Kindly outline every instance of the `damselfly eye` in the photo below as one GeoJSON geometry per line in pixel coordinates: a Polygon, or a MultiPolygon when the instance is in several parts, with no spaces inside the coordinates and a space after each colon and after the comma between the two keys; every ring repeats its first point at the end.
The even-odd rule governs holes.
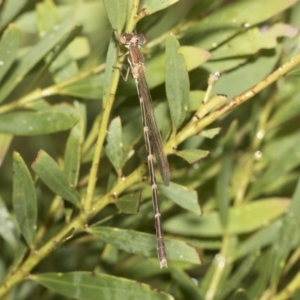
{"type": "Polygon", "coordinates": [[[122,44],[128,44],[130,41],[132,37],[132,36],[133,35],[124,33],[120,35],[119,38],[119,42],[122,44]]]}
{"type": "Polygon", "coordinates": [[[141,46],[145,44],[147,40],[148,39],[144,36],[146,35],[140,34],[137,36],[138,42],[138,44],[141,46]]]}

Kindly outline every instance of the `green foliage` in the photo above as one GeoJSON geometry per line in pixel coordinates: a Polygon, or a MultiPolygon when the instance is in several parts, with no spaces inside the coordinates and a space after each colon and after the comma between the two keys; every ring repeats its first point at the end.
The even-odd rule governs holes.
{"type": "Polygon", "coordinates": [[[60,0],[26,1],[0,0],[0,280],[0,299],[246,299],[298,299],[300,287],[299,259],[300,255],[300,180],[299,85],[297,65],[300,61],[298,34],[300,6],[297,0],[237,0],[231,1],[159,0],[60,0]],[[143,138],[139,103],[133,79],[124,82],[119,78],[126,63],[126,49],[118,44],[116,37],[122,32],[130,33],[135,30],[148,36],[142,50],[145,55],[146,76],[153,100],[153,105],[170,164],[171,184],[167,187],[158,182],[159,195],[169,267],[160,270],[156,252],[154,221],[147,167],[142,154],[143,138]]]}

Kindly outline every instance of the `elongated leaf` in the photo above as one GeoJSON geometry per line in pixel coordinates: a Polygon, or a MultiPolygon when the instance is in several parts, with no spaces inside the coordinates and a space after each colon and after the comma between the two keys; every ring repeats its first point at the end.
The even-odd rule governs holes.
{"type": "Polygon", "coordinates": [[[220,133],[221,129],[220,127],[216,127],[218,128],[214,128],[203,131],[198,134],[201,136],[207,138],[212,139],[217,135],[220,133]]]}
{"type": "Polygon", "coordinates": [[[124,164],[123,144],[122,141],[122,133],[121,120],[118,116],[117,118],[113,119],[110,124],[108,128],[107,139],[107,143],[105,149],[107,155],[112,164],[116,170],[116,171],[121,177],[122,173],[122,167],[124,164]]]}
{"type": "Polygon", "coordinates": [[[234,38],[227,43],[219,47],[213,52],[212,59],[223,59],[227,57],[232,57],[236,56],[249,55],[257,53],[261,49],[272,49],[276,47],[278,43],[277,39],[282,36],[287,36],[292,38],[296,35],[298,31],[296,28],[286,24],[280,23],[274,25],[268,29],[263,31],[256,27],[252,28],[248,30],[244,33],[234,38]]]}
{"type": "Polygon", "coordinates": [[[186,68],[190,71],[198,67],[208,60],[211,56],[211,53],[206,50],[202,49],[198,47],[184,46],[180,46],[177,52],[183,55],[185,60],[186,68]]]}
{"type": "Polygon", "coordinates": [[[205,91],[198,90],[194,90],[189,92],[188,105],[188,110],[190,111],[194,111],[198,110],[200,106],[201,106],[205,96],[205,91]]]}
{"type": "Polygon", "coordinates": [[[191,164],[195,163],[202,159],[203,159],[209,155],[211,153],[208,151],[206,151],[198,149],[186,149],[188,150],[177,151],[176,154],[177,156],[181,157],[191,164]]]}
{"type": "Polygon", "coordinates": [[[18,14],[27,2],[26,0],[11,0],[9,1],[5,1],[3,10],[1,11],[0,22],[0,31],[18,14]]]}
{"type": "MultiPolygon", "coordinates": [[[[228,231],[233,234],[245,234],[263,227],[270,222],[283,214],[290,205],[290,201],[284,198],[282,199],[271,198],[267,200],[258,200],[248,204],[241,205],[237,207],[232,207],[229,211],[229,218],[228,231]]],[[[189,213],[178,215],[164,222],[164,229],[170,232],[183,235],[194,236],[205,236],[209,237],[222,235],[223,231],[218,213],[214,212],[209,212],[200,217],[197,217],[189,213]]]]}
{"type": "MultiPolygon", "coordinates": [[[[91,233],[107,243],[111,244],[126,252],[142,255],[148,257],[157,257],[156,244],[156,239],[154,235],[139,232],[130,230],[124,230],[116,228],[104,227],[96,227],[88,229],[91,233]]],[[[166,246],[168,259],[178,261],[183,261],[192,263],[196,264],[200,264],[201,262],[197,251],[186,243],[181,241],[167,238],[165,238],[165,244],[166,246]]]]}
{"type": "Polygon", "coordinates": [[[199,41],[198,45],[207,49],[216,47],[242,29],[242,27],[247,28],[256,24],[261,23],[264,21],[295,4],[298,0],[289,0],[285,1],[277,0],[268,0],[264,1],[254,0],[249,0],[247,1],[239,1],[223,7],[193,26],[189,27],[188,34],[194,36],[199,36],[200,41],[199,41]],[[248,13],[250,12],[257,12],[255,13],[248,13]]]}
{"type": "Polygon", "coordinates": [[[117,52],[116,42],[114,37],[112,37],[110,41],[107,53],[106,60],[105,71],[103,85],[104,86],[103,91],[103,105],[105,105],[105,102],[108,100],[109,96],[109,89],[110,85],[113,75],[114,72],[120,72],[114,68],[117,60],[118,50],[117,52]]]}
{"type": "Polygon", "coordinates": [[[293,243],[298,236],[298,232],[300,223],[300,177],[299,179],[293,195],[291,204],[283,219],[283,226],[280,228],[277,239],[275,239],[272,250],[273,254],[273,259],[271,277],[271,283],[275,289],[277,285],[283,268],[285,264],[284,263],[293,247],[293,243]]]}
{"type": "Polygon", "coordinates": [[[225,230],[227,227],[228,223],[229,197],[229,188],[233,166],[234,137],[236,133],[237,127],[237,122],[233,121],[231,124],[229,129],[225,138],[225,144],[224,149],[222,155],[221,169],[217,177],[216,184],[216,202],[220,215],[221,222],[225,230]]]}
{"type": "MultiPolygon", "coordinates": [[[[273,55],[261,55],[255,60],[241,66],[233,72],[229,72],[221,76],[222,80],[219,80],[215,85],[213,89],[213,93],[226,93],[229,99],[241,93],[255,84],[267,76],[274,68],[277,63],[279,57],[277,56],[281,53],[280,48],[276,48],[273,55]],[[260,68],[263,64],[264,68],[260,68]],[[231,84],[234,82],[236,84],[231,84]]],[[[217,69],[221,72],[224,70],[222,64],[222,60],[210,61],[204,65],[207,69],[213,72],[217,69]]]]}
{"type": "Polygon", "coordinates": [[[54,160],[44,151],[40,150],[36,159],[32,165],[33,170],[38,174],[45,184],[55,193],[59,195],[66,200],[76,205],[80,203],[81,196],[70,184],[67,179],[65,174],[62,171],[54,160]]]}
{"type": "Polygon", "coordinates": [[[12,248],[16,249],[18,245],[17,228],[17,226],[14,219],[10,213],[9,212],[3,200],[0,195],[0,235],[12,248]]]}
{"type": "Polygon", "coordinates": [[[15,87],[34,66],[52,49],[60,42],[71,29],[73,25],[73,18],[66,18],[64,22],[60,24],[48,34],[46,35],[33,47],[31,49],[14,70],[10,75],[9,79],[2,85],[0,92],[0,102],[2,102],[5,98],[15,87]]]}
{"type": "Polygon", "coordinates": [[[198,288],[188,275],[181,269],[172,267],[171,269],[170,267],[171,274],[173,278],[179,286],[185,296],[185,299],[201,300],[205,299],[202,297],[198,288]]]}
{"type": "Polygon", "coordinates": [[[234,253],[233,257],[237,260],[238,259],[242,257],[250,254],[264,247],[274,243],[278,235],[279,230],[282,226],[283,221],[281,217],[280,219],[269,225],[268,227],[264,228],[252,235],[247,239],[241,243],[234,253]]]}
{"type": "Polygon", "coordinates": [[[180,0],[147,0],[143,2],[143,7],[142,5],[141,10],[143,10],[143,14],[148,16],[160,10],[162,10],[170,6],[179,1],[180,0]]]}
{"type": "Polygon", "coordinates": [[[103,86],[104,76],[101,72],[99,75],[87,78],[84,79],[63,87],[59,89],[58,93],[63,95],[67,95],[71,96],[78,97],[85,99],[98,100],[102,100],[103,86]]]}
{"type": "Polygon", "coordinates": [[[118,199],[117,200],[115,203],[117,207],[121,212],[129,214],[133,214],[138,212],[140,203],[141,194],[139,193],[133,193],[135,194],[131,194],[125,195],[118,199]]]}
{"type": "Polygon", "coordinates": [[[171,182],[169,186],[167,187],[161,184],[158,185],[159,189],[160,192],[169,199],[171,200],[178,205],[196,214],[201,215],[202,211],[200,206],[198,202],[198,199],[196,191],[187,189],[186,187],[181,185],[177,184],[171,182]]]}
{"type": "MultiPolygon", "coordinates": [[[[57,27],[61,19],[55,6],[52,0],[48,0],[37,4],[37,19],[39,30],[40,37],[50,32],[57,27]]],[[[53,61],[49,69],[52,74],[56,82],[60,82],[68,79],[75,76],[78,72],[78,68],[76,62],[72,58],[67,49],[60,53],[58,57],[53,61]]],[[[47,63],[48,62],[51,61],[53,54],[50,54],[45,57],[47,63]]]]}
{"type": "Polygon", "coordinates": [[[21,33],[19,29],[16,25],[12,24],[10,24],[10,25],[6,30],[3,35],[0,44],[0,83],[4,76],[10,68],[17,56],[17,53],[19,49],[21,40],[21,33]]]}
{"type": "Polygon", "coordinates": [[[36,275],[31,275],[30,279],[41,284],[51,290],[55,292],[74,299],[91,300],[107,300],[116,299],[129,300],[133,299],[158,300],[170,300],[174,298],[166,293],[156,291],[151,287],[145,284],[138,283],[127,279],[111,276],[104,274],[97,274],[89,272],[74,272],[72,273],[48,273],[36,275]]]}
{"type": "Polygon", "coordinates": [[[12,135],[4,134],[0,134],[0,146],[1,144],[0,151],[0,168],[2,164],[9,148],[11,144],[13,137],[12,135]]]}
{"type": "Polygon", "coordinates": [[[71,116],[63,112],[59,111],[54,107],[46,111],[34,112],[17,112],[9,113],[4,115],[0,115],[0,132],[3,133],[18,135],[36,135],[54,133],[54,132],[66,130],[72,127],[78,120],[78,116],[71,116]]]}
{"type": "Polygon", "coordinates": [[[187,99],[189,98],[189,80],[187,70],[183,56],[177,52],[179,44],[175,37],[171,35],[166,40],[166,92],[168,100],[173,128],[175,132],[177,130],[184,120],[188,107],[187,99]]]}
{"type": "Polygon", "coordinates": [[[37,203],[33,180],[32,179],[28,169],[22,158],[18,152],[14,152],[13,157],[13,203],[15,215],[21,231],[26,241],[29,246],[33,246],[34,237],[36,229],[37,215],[37,203]]]}
{"type": "Polygon", "coordinates": [[[81,118],[72,128],[68,138],[64,155],[64,172],[67,176],[68,182],[75,186],[77,185],[80,167],[81,151],[81,146],[83,141],[84,133],[84,126],[83,121],[81,118]]]}
{"type": "Polygon", "coordinates": [[[111,24],[112,28],[117,30],[119,34],[123,30],[126,20],[127,14],[128,0],[105,0],[102,2],[104,2],[108,17],[111,24]]]}

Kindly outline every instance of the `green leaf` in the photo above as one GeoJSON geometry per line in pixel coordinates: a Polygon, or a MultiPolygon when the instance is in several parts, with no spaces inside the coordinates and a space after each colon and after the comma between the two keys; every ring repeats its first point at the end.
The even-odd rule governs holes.
{"type": "MultiPolygon", "coordinates": [[[[290,205],[290,201],[279,198],[271,198],[267,200],[257,200],[253,202],[230,208],[229,215],[228,232],[232,234],[245,234],[264,227],[268,223],[282,215],[290,205]]],[[[222,236],[223,231],[218,212],[208,212],[199,218],[189,213],[178,215],[164,222],[164,229],[174,234],[189,236],[200,236],[213,237],[222,236]]]]}
{"type": "Polygon", "coordinates": [[[177,184],[171,182],[169,186],[165,186],[161,184],[158,184],[159,191],[165,196],[172,201],[183,208],[194,213],[194,214],[201,215],[202,211],[200,206],[198,202],[198,199],[197,192],[193,190],[190,190],[184,186],[177,184]]]}
{"type": "Polygon", "coordinates": [[[241,243],[237,249],[235,251],[233,255],[234,259],[237,260],[240,258],[250,254],[259,250],[275,242],[275,239],[277,239],[279,229],[282,227],[283,222],[281,217],[279,220],[277,220],[271,224],[267,227],[260,230],[252,235],[241,243]]]}
{"type": "Polygon", "coordinates": [[[118,50],[116,44],[115,38],[111,37],[107,53],[106,60],[105,71],[103,83],[104,88],[103,89],[103,105],[105,105],[105,103],[109,98],[109,88],[115,71],[116,72],[120,72],[113,67],[115,67],[118,55],[118,50]]]}
{"type": "Polygon", "coordinates": [[[18,135],[27,135],[31,136],[34,135],[47,134],[56,132],[66,130],[72,127],[78,120],[78,116],[70,116],[63,112],[57,110],[59,107],[52,107],[48,110],[36,112],[18,112],[8,113],[0,116],[0,132],[3,133],[18,135]]]}
{"type": "MultiPolygon", "coordinates": [[[[116,228],[104,227],[94,227],[87,230],[91,233],[107,243],[111,244],[126,252],[142,255],[148,257],[157,257],[156,244],[156,236],[148,234],[130,230],[125,230],[116,228]]],[[[186,243],[178,240],[173,239],[165,238],[165,247],[166,245],[168,259],[176,261],[189,262],[189,263],[200,264],[201,262],[197,251],[186,243]]],[[[159,268],[159,264],[157,261],[157,265],[159,268]]]]}
{"type": "Polygon", "coordinates": [[[296,33],[297,35],[297,29],[289,25],[281,23],[277,23],[271,27],[266,30],[262,31],[260,28],[256,27],[250,29],[234,38],[227,43],[219,47],[214,51],[212,55],[213,59],[224,59],[228,57],[241,56],[245,55],[249,55],[257,53],[261,49],[272,49],[276,47],[278,43],[278,38],[282,36],[287,36],[293,38],[296,33]]]}
{"type": "Polygon", "coordinates": [[[102,100],[103,85],[104,77],[103,73],[100,74],[92,77],[91,77],[80,80],[62,87],[63,88],[59,88],[58,93],[62,95],[67,95],[75,97],[79,97],[85,99],[98,100],[102,100]]]}
{"type": "MultiPolygon", "coordinates": [[[[225,93],[229,99],[248,89],[255,84],[263,79],[272,72],[274,68],[278,61],[279,56],[278,56],[281,52],[279,48],[271,53],[268,52],[264,55],[260,55],[257,59],[249,61],[239,67],[233,72],[228,72],[222,75],[221,79],[216,83],[213,89],[213,93],[225,93]],[[236,84],[231,84],[234,82],[236,84]],[[263,68],[260,66],[264,66],[263,68]]],[[[223,70],[219,63],[223,61],[221,60],[214,61],[216,62],[211,61],[205,64],[205,66],[209,71],[214,72],[217,68],[221,73],[223,70]]]]}
{"type": "Polygon", "coordinates": [[[73,24],[73,18],[66,18],[64,22],[58,25],[50,32],[43,37],[36,45],[31,48],[18,65],[13,71],[10,75],[9,79],[5,81],[1,88],[0,93],[0,102],[2,102],[9,93],[15,88],[17,84],[21,82],[25,75],[49,52],[61,41],[72,28],[73,24]]]}
{"type": "Polygon", "coordinates": [[[204,63],[211,57],[211,53],[206,50],[202,49],[198,47],[186,46],[180,46],[177,51],[178,53],[183,55],[184,57],[185,64],[187,69],[190,71],[200,66],[204,63]]]}
{"type": "Polygon", "coordinates": [[[62,171],[57,164],[47,153],[42,150],[40,150],[37,157],[32,165],[32,167],[35,172],[48,187],[55,193],[59,195],[64,199],[68,201],[77,206],[80,202],[81,197],[79,193],[72,187],[68,181],[66,175],[62,171]]]}
{"type": "Polygon", "coordinates": [[[233,121],[230,126],[225,138],[225,143],[222,155],[221,162],[221,168],[216,180],[216,203],[219,211],[221,222],[224,228],[227,229],[228,221],[228,213],[230,202],[230,197],[229,193],[231,176],[232,176],[233,163],[234,143],[234,139],[236,134],[238,122],[237,121],[233,121]]]}
{"type": "Polygon", "coordinates": [[[122,174],[122,170],[121,170],[125,162],[124,157],[123,145],[122,140],[122,132],[121,119],[118,117],[112,120],[108,128],[108,130],[106,138],[107,143],[105,147],[105,150],[108,157],[110,161],[116,170],[117,173],[120,177],[122,174]]]}
{"type": "Polygon", "coordinates": [[[2,164],[9,148],[11,144],[13,137],[12,135],[4,134],[0,134],[0,146],[1,144],[0,151],[0,168],[2,164]]]}
{"type": "Polygon", "coordinates": [[[190,111],[194,111],[198,110],[200,106],[201,106],[206,93],[205,91],[198,90],[194,90],[189,92],[188,105],[188,110],[190,111]]]}
{"type": "Polygon", "coordinates": [[[188,150],[176,151],[176,155],[182,158],[188,162],[188,163],[193,164],[197,162],[202,159],[206,158],[210,153],[209,151],[206,151],[198,149],[186,149],[188,150]]]}
{"type": "Polygon", "coordinates": [[[8,28],[5,31],[2,37],[0,44],[0,82],[1,82],[4,76],[10,68],[17,56],[21,41],[21,34],[20,30],[16,25],[12,24],[10,24],[8,28]]]}
{"type": "MultiPolygon", "coordinates": [[[[59,25],[61,19],[55,6],[52,0],[48,0],[37,4],[36,11],[37,9],[37,19],[39,30],[40,37],[50,32],[59,25]]],[[[52,74],[56,82],[61,82],[77,75],[78,69],[76,62],[72,58],[67,49],[66,49],[59,54],[59,55],[51,64],[49,69],[52,74]]],[[[46,56],[46,62],[52,61],[53,54],[51,53],[46,56]]],[[[62,45],[59,46],[62,47],[62,45]]]]}
{"type": "Polygon", "coordinates": [[[259,254],[258,252],[257,252],[250,255],[240,264],[239,265],[232,275],[228,278],[226,282],[226,286],[224,288],[223,294],[224,296],[228,296],[229,294],[235,290],[237,290],[242,283],[245,278],[250,272],[259,254]]]}
{"type": "Polygon", "coordinates": [[[283,269],[286,261],[291,251],[294,247],[294,242],[298,237],[300,221],[300,177],[299,179],[293,195],[291,203],[283,219],[283,224],[278,233],[278,235],[274,242],[272,250],[273,254],[273,258],[271,276],[271,283],[274,289],[276,288],[283,269]]]}
{"type": "Polygon", "coordinates": [[[0,195],[0,236],[15,250],[18,246],[17,227],[14,219],[10,213],[9,212],[3,200],[0,195]]]}
{"type": "Polygon", "coordinates": [[[278,181],[286,174],[298,166],[299,166],[299,159],[300,143],[299,145],[300,131],[294,131],[296,132],[273,140],[266,144],[262,149],[263,156],[262,160],[265,164],[269,166],[266,170],[260,177],[251,187],[249,191],[249,197],[254,197],[270,189],[275,185],[275,189],[278,181]]]}
{"type": "MultiPolygon", "coordinates": [[[[84,132],[84,126],[82,118],[71,128],[69,136],[66,145],[64,156],[64,172],[67,176],[68,182],[75,186],[77,185],[80,167],[81,153],[81,146],[83,142],[84,132]]],[[[80,106],[84,107],[84,104],[77,104],[79,110],[80,106]]]]}
{"type": "Polygon", "coordinates": [[[247,1],[239,1],[225,6],[203,19],[202,21],[198,22],[188,30],[188,35],[193,36],[198,35],[200,41],[198,45],[206,49],[215,48],[238,32],[242,30],[243,27],[247,28],[263,22],[275,15],[288,8],[297,2],[297,0],[289,0],[285,1],[277,0],[268,0],[264,1],[256,0],[249,0],[247,1]],[[250,12],[256,12],[254,13],[248,13],[250,12]]]}
{"type": "Polygon", "coordinates": [[[221,129],[221,127],[216,127],[218,128],[214,128],[203,131],[199,133],[199,137],[200,136],[207,138],[212,139],[217,135],[220,133],[221,129]]]}
{"type": "Polygon", "coordinates": [[[37,201],[35,191],[34,184],[28,169],[22,158],[18,152],[14,152],[13,157],[13,203],[15,215],[21,231],[28,245],[31,247],[33,246],[34,238],[36,229],[37,217],[37,201]]]}
{"type": "Polygon", "coordinates": [[[189,97],[189,81],[188,74],[184,59],[182,55],[177,52],[179,46],[178,42],[174,36],[171,35],[166,38],[166,92],[168,100],[173,128],[174,132],[178,129],[184,120],[186,115],[187,109],[187,100],[189,97]]]}
{"type": "Polygon", "coordinates": [[[128,214],[134,214],[138,212],[140,204],[141,193],[135,193],[133,194],[128,194],[123,196],[118,199],[117,200],[115,203],[118,209],[122,212],[128,214]]]}
{"type": "Polygon", "coordinates": [[[173,297],[163,292],[159,292],[147,285],[123,278],[96,273],[86,272],[73,272],[71,273],[48,273],[36,275],[30,275],[30,279],[57,293],[61,294],[69,298],[77,299],[100,300],[109,300],[116,299],[129,300],[133,299],[154,300],[172,300],[173,297]]]}
{"type": "Polygon", "coordinates": [[[109,20],[113,29],[117,30],[118,33],[122,32],[123,29],[126,21],[127,14],[128,0],[103,0],[106,9],[109,20]]]}
{"type": "Polygon", "coordinates": [[[170,270],[172,276],[175,281],[179,286],[183,293],[186,299],[201,300],[205,299],[201,296],[200,291],[191,278],[185,271],[179,268],[171,267],[170,270]]]}
{"type": "Polygon", "coordinates": [[[147,15],[147,16],[152,14],[160,10],[162,10],[170,6],[179,1],[180,0],[147,0],[143,2],[143,6],[141,7],[141,11],[143,11],[143,14],[147,15]]]}
{"type": "Polygon", "coordinates": [[[18,14],[27,2],[26,0],[9,0],[11,1],[6,1],[4,2],[4,6],[1,12],[0,19],[0,31],[2,31],[5,26],[18,14]]]}

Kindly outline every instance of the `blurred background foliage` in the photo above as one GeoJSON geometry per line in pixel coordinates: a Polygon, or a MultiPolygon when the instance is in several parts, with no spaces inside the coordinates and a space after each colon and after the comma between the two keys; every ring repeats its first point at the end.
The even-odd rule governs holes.
{"type": "Polygon", "coordinates": [[[163,0],[105,0],[43,0],[0,0],[0,164],[0,299],[9,299],[300,299],[300,234],[300,187],[299,183],[300,149],[300,113],[298,67],[300,6],[297,0],[213,0],[163,0]],[[145,34],[148,42],[142,49],[146,59],[147,77],[153,100],[158,125],[166,142],[172,180],[170,188],[159,184],[160,200],[168,257],[168,268],[160,270],[156,256],[154,224],[151,197],[144,157],[140,109],[133,80],[118,82],[125,51],[116,41],[112,28],[118,33],[132,30],[137,22],[136,31],[145,34]],[[216,71],[221,73],[220,79],[206,91],[208,76],[216,71]],[[97,162],[97,150],[101,156],[97,174],[91,171],[92,161],[97,162]],[[138,4],[138,18],[132,15],[132,4],[138,4]],[[196,111],[199,120],[192,119],[196,111]],[[272,77],[264,78],[277,69],[272,77]]]}

